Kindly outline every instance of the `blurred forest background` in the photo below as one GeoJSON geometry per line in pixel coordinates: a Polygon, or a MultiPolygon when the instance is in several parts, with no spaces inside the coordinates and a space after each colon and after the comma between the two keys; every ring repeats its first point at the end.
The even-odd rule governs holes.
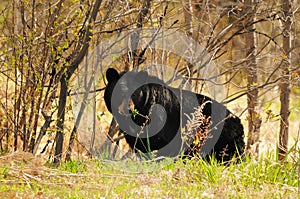
{"type": "MultiPolygon", "coordinates": [[[[300,125],[299,115],[300,109],[300,49],[300,41],[298,37],[300,29],[300,17],[298,1],[280,0],[221,0],[151,0],[136,1],[132,0],[51,0],[47,1],[37,0],[0,0],[0,83],[0,149],[2,153],[19,150],[45,155],[55,162],[85,154],[91,156],[104,146],[112,119],[103,102],[104,74],[107,67],[115,67],[120,71],[143,67],[155,62],[157,67],[152,73],[163,71],[163,66],[168,66],[179,72],[179,76],[188,78],[193,91],[211,95],[205,87],[208,82],[224,89],[224,96],[217,101],[223,102],[230,110],[241,118],[244,125],[248,152],[255,155],[271,151],[277,151],[281,160],[290,148],[298,144],[300,125]],[[85,77],[84,71],[88,58],[101,42],[136,28],[151,28],[179,32],[198,43],[211,61],[198,66],[173,53],[151,48],[137,49],[137,40],[129,40],[127,52],[122,56],[117,58],[108,66],[98,61],[97,75],[87,77],[94,80],[89,94],[74,85],[78,76],[85,77]],[[209,67],[211,62],[218,70],[211,76],[203,76],[202,71],[209,67]],[[83,115],[81,108],[86,110],[83,115]],[[76,102],[78,95],[80,100],[76,102]]],[[[91,86],[87,81],[82,87],[91,86]]],[[[196,54],[194,60],[201,56],[196,54]]]]}

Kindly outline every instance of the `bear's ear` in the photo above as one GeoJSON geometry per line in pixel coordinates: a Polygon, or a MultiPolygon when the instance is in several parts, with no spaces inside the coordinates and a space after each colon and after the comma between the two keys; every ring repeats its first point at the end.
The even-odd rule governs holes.
{"type": "Polygon", "coordinates": [[[106,78],[108,82],[112,82],[118,80],[120,77],[119,73],[113,68],[109,68],[108,70],[107,68],[106,74],[106,78]]]}

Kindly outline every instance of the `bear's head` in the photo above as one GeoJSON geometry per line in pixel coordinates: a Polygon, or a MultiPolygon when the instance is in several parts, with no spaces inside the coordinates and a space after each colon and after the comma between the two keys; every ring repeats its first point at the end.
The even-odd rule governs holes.
{"type": "Polygon", "coordinates": [[[146,84],[148,77],[149,79],[148,73],[144,71],[138,72],[131,71],[129,72],[124,72],[118,73],[118,71],[110,67],[106,72],[106,78],[108,82],[104,94],[104,99],[108,110],[112,113],[113,109],[120,111],[121,107],[123,110],[124,103],[132,104],[132,99],[140,98],[140,101],[144,98],[144,94],[141,88],[141,86],[146,84]]]}
{"type": "Polygon", "coordinates": [[[152,124],[157,124],[156,126],[162,127],[165,121],[167,112],[174,115],[174,112],[170,111],[165,112],[163,108],[172,107],[177,103],[172,100],[174,98],[169,95],[173,95],[171,91],[167,89],[164,82],[156,77],[148,75],[146,71],[135,72],[135,71],[124,72],[118,73],[114,68],[109,68],[106,73],[107,84],[104,95],[105,102],[108,109],[119,123],[123,122],[125,127],[129,125],[127,124],[131,118],[133,122],[139,126],[143,126],[149,124],[151,119],[152,124]],[[154,114],[155,118],[152,117],[154,114]]]}

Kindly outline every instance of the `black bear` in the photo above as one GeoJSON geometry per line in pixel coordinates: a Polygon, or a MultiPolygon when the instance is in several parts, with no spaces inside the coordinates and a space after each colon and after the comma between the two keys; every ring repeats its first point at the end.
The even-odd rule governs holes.
{"type": "Polygon", "coordinates": [[[111,112],[118,123],[120,128],[124,133],[125,138],[130,147],[136,151],[144,153],[155,151],[160,155],[172,157],[179,155],[190,155],[189,148],[195,143],[186,139],[182,136],[183,128],[187,124],[190,115],[194,113],[196,108],[202,104],[202,114],[210,119],[209,135],[198,154],[206,158],[213,153],[218,161],[229,161],[236,154],[242,155],[244,151],[244,134],[243,127],[239,118],[233,115],[225,106],[206,96],[185,90],[168,86],[161,80],[156,77],[148,75],[146,71],[136,72],[132,71],[119,73],[113,68],[109,68],[106,72],[106,76],[108,83],[105,90],[104,98],[107,108],[111,112]]]}

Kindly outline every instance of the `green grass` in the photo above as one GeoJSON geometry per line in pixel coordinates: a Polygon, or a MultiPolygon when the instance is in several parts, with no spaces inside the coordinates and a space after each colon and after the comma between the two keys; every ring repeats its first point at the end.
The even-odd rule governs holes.
{"type": "Polygon", "coordinates": [[[30,162],[23,163],[19,166],[12,163],[0,164],[0,198],[32,198],[36,197],[43,198],[156,198],[296,198],[300,197],[298,192],[299,180],[299,160],[300,152],[295,150],[290,155],[289,160],[280,164],[270,152],[258,160],[247,158],[239,164],[233,164],[229,166],[220,165],[215,162],[210,163],[200,160],[187,160],[184,162],[181,160],[176,161],[169,159],[157,162],[145,161],[137,162],[129,160],[123,161],[94,160],[78,161],[72,161],[58,165],[53,165],[49,164],[32,166],[30,162]]]}

